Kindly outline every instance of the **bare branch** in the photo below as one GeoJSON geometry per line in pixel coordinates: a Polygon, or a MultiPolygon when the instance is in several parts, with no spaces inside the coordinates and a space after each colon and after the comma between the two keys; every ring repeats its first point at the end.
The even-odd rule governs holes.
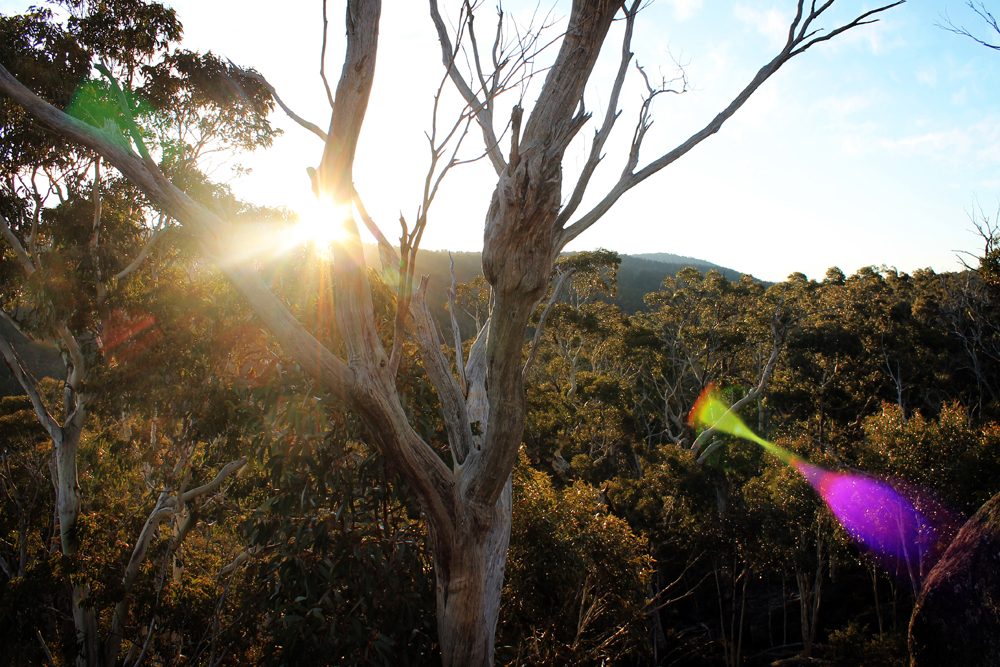
{"type": "Polygon", "coordinates": [[[435,94],[432,115],[432,128],[428,140],[431,157],[429,167],[425,177],[422,202],[412,232],[408,232],[405,220],[401,215],[402,234],[400,241],[400,258],[397,285],[397,297],[393,344],[389,364],[390,372],[395,375],[401,356],[406,320],[410,307],[417,252],[427,223],[430,208],[444,178],[457,161],[456,156],[467,133],[471,119],[463,113],[439,144],[437,140],[437,114],[442,91],[448,77],[444,75],[435,94]],[[448,144],[457,135],[451,156],[439,172],[437,166],[448,144]]]}
{"type": "Polygon", "coordinates": [[[393,246],[378,227],[367,211],[358,192],[355,188],[353,191],[353,201],[357,208],[364,224],[368,230],[375,238],[378,244],[381,260],[384,268],[391,268],[398,271],[400,262],[399,258],[393,246]]]}
{"type": "Polygon", "coordinates": [[[94,208],[92,227],[92,235],[89,244],[92,256],[96,263],[96,253],[99,243],[101,215],[102,215],[102,203],[100,185],[100,165],[101,157],[97,156],[94,161],[94,180],[92,186],[92,196],[94,208]]]}
{"type": "Polygon", "coordinates": [[[0,212],[0,230],[21,264],[28,276],[30,276],[35,272],[36,268],[32,262],[24,248],[13,233],[5,216],[0,212]]]}
{"type": "MultiPolygon", "coordinates": [[[[78,392],[85,373],[85,363],[82,351],[77,340],[71,333],[65,323],[60,323],[56,330],[68,353],[73,367],[67,379],[67,384],[74,392],[78,392]]],[[[67,412],[66,418],[70,419],[71,415],[67,412]]]]}
{"type": "Polygon", "coordinates": [[[243,468],[247,462],[246,456],[231,462],[222,468],[213,480],[201,486],[186,492],[182,495],[181,502],[187,503],[194,499],[217,489],[225,480],[229,476],[243,468]]]}
{"type": "MultiPolygon", "coordinates": [[[[150,543],[159,524],[173,515],[188,502],[215,490],[231,475],[246,465],[247,459],[243,457],[224,466],[212,481],[195,489],[173,495],[167,491],[161,492],[156,504],[147,519],[139,535],[122,579],[121,599],[115,606],[111,632],[106,642],[109,658],[116,658],[124,635],[124,629],[130,604],[130,595],[136,578],[146,557],[150,543]]],[[[191,511],[176,537],[172,539],[171,550],[175,552],[197,520],[197,512],[191,511]]]]}
{"type": "MultiPolygon", "coordinates": [[[[784,301],[783,297],[774,309],[772,325],[772,350],[761,374],[758,384],[729,408],[726,415],[738,413],[743,407],[756,400],[766,391],[767,385],[783,347],[788,330],[798,322],[799,318],[795,317],[782,321],[780,315],[784,301]]],[[[713,426],[706,429],[699,434],[692,445],[691,450],[696,454],[710,437],[718,432],[713,426]]],[[[697,462],[702,463],[715,448],[710,446],[699,458],[697,462]]]]}
{"type": "MultiPolygon", "coordinates": [[[[694,559],[688,561],[684,568],[675,580],[669,584],[665,586],[662,590],[647,601],[646,606],[647,608],[659,599],[664,594],[671,589],[682,580],[684,576],[691,567],[699,561],[704,554],[704,551],[697,555],[694,559]]],[[[651,613],[648,610],[647,613],[651,613]]]]}
{"type": "Polygon", "coordinates": [[[231,573],[240,567],[245,562],[265,549],[265,547],[258,545],[250,547],[242,552],[231,562],[220,570],[216,576],[221,577],[231,573]]]}
{"type": "MultiPolygon", "coordinates": [[[[241,68],[230,60],[229,64],[235,69],[243,75],[256,81],[261,84],[284,111],[287,116],[304,128],[313,133],[326,143],[328,135],[321,128],[297,115],[287,106],[277,93],[274,87],[261,75],[255,71],[241,68]]],[[[245,99],[248,99],[240,86],[234,80],[234,83],[243,95],[245,99]]]]}
{"type": "MultiPolygon", "coordinates": [[[[787,61],[817,43],[828,40],[849,29],[872,22],[869,17],[902,4],[906,0],[900,0],[863,13],[849,23],[823,36],[814,38],[816,31],[806,32],[811,23],[831,5],[834,0],[829,0],[819,8],[813,8],[801,24],[798,34],[794,32],[801,19],[803,0],[800,0],[797,14],[791,25],[787,42],[777,56],[761,68],[747,86],[734,98],[732,102],[709,123],[678,146],[638,171],[634,171],[634,164],[628,165],[613,188],[594,208],[572,224],[564,228],[560,236],[558,245],[560,249],[600,219],[624,193],[667,166],[671,164],[709,137],[718,132],[722,125],[742,107],[754,92],[787,61]]],[[[633,144],[634,159],[637,163],[639,146],[643,131],[637,134],[633,144]]]]}
{"type": "Polygon", "coordinates": [[[53,656],[46,643],[39,629],[36,628],[36,636],[39,642],[46,659],[46,663],[51,667],[56,667],[56,664],[54,660],[53,656]]]}
{"type": "Polygon", "coordinates": [[[596,131],[588,158],[570,198],[557,219],[557,227],[563,227],[579,206],[593,174],[603,157],[602,150],[620,114],[618,103],[622,87],[632,58],[631,43],[635,20],[641,0],[633,0],[632,6],[626,9],[626,27],[623,39],[620,65],[613,84],[603,123],[600,129],[596,131]]]}
{"type": "Polygon", "coordinates": [[[411,311],[414,339],[420,350],[426,372],[438,392],[449,443],[456,465],[462,466],[472,446],[472,432],[467,413],[464,394],[451,373],[450,364],[441,349],[441,342],[438,336],[437,329],[426,307],[425,302],[428,278],[424,275],[412,301],[411,311]]]}
{"type": "Polygon", "coordinates": [[[462,339],[461,332],[457,318],[456,290],[457,282],[454,266],[454,261],[450,251],[449,252],[451,279],[451,286],[448,292],[449,310],[453,333],[456,355],[456,369],[460,388],[463,396],[467,395],[468,390],[463,359],[462,339]]]}
{"type": "Polygon", "coordinates": [[[473,51],[475,68],[485,100],[487,110],[492,116],[494,98],[491,93],[496,92],[487,83],[484,75],[479,53],[478,45],[474,30],[474,9],[469,0],[465,0],[466,13],[467,17],[466,22],[468,26],[468,32],[473,51]]]}
{"type": "Polygon", "coordinates": [[[327,1],[322,0],[323,35],[322,42],[320,62],[320,73],[331,109],[335,109],[335,103],[332,91],[325,73],[325,58],[328,34],[327,1]]]}
{"type": "MultiPolygon", "coordinates": [[[[864,13],[849,23],[803,44],[803,45],[791,52],[790,57],[800,54],[815,44],[829,40],[846,31],[857,26],[866,25],[877,22],[878,19],[872,19],[868,20],[871,16],[885,11],[899,5],[903,4],[906,0],[898,0],[897,2],[874,9],[864,13]]],[[[834,0],[828,0],[828,3],[823,7],[824,11],[834,0]]],[[[807,38],[814,33],[810,33],[807,38]]]]}
{"type": "MultiPolygon", "coordinates": [[[[935,24],[938,27],[958,35],[971,39],[977,43],[988,48],[996,50],[1000,50],[1000,44],[995,44],[984,40],[975,35],[969,30],[963,26],[956,26],[946,14],[944,17],[944,23],[939,22],[935,24]]],[[[986,10],[984,5],[981,2],[978,8],[972,1],[966,4],[975,11],[995,31],[1000,33],[1000,26],[998,26],[997,20],[991,13],[986,10]]]]}
{"type": "Polygon", "coordinates": [[[537,356],[544,328],[545,321],[558,299],[564,283],[576,272],[576,267],[571,267],[566,271],[560,273],[554,287],[550,298],[540,317],[534,333],[529,357],[522,370],[522,376],[526,380],[537,356]]]}
{"type": "Polygon", "coordinates": [[[455,63],[459,43],[453,48],[449,34],[438,8],[437,0],[429,0],[431,16],[438,34],[442,52],[442,60],[447,72],[460,94],[474,114],[483,133],[488,155],[497,174],[501,173],[506,165],[499,147],[499,143],[494,129],[492,114],[486,103],[480,100],[458,70],[455,63]]]}
{"type": "Polygon", "coordinates": [[[155,231],[148,241],[144,245],[134,260],[123,270],[114,276],[115,281],[119,281],[127,277],[140,267],[151,249],[155,244],[164,234],[168,229],[162,228],[155,231]]]}
{"type": "MultiPolygon", "coordinates": [[[[0,352],[8,366],[28,396],[40,422],[54,441],[59,441],[61,437],[61,429],[48,410],[38,393],[36,382],[27,370],[19,355],[5,336],[0,335],[0,352]]],[[[4,311],[0,311],[6,319],[10,319],[4,311]]]]}

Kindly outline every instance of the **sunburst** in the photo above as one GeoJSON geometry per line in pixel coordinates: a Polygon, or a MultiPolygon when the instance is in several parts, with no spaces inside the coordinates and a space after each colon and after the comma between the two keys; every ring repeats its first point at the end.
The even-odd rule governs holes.
{"type": "Polygon", "coordinates": [[[295,208],[299,216],[299,221],[291,230],[291,240],[294,245],[311,244],[318,253],[326,253],[331,243],[344,238],[346,231],[343,224],[351,214],[350,205],[342,206],[337,206],[328,198],[313,198],[309,197],[295,208]]]}

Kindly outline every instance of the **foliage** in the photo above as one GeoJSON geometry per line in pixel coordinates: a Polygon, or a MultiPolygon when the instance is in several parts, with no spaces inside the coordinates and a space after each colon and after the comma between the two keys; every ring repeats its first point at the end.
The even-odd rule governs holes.
{"type": "Polygon", "coordinates": [[[387,469],[385,462],[358,441],[349,441],[342,422],[325,438],[300,438],[282,444],[284,451],[270,456],[265,463],[271,493],[252,520],[251,543],[270,552],[254,568],[255,594],[264,630],[264,664],[410,665],[433,664],[437,658],[433,575],[415,500],[404,483],[387,469]]]}
{"type": "Polygon", "coordinates": [[[894,633],[881,636],[872,636],[866,632],[867,627],[859,627],[856,623],[852,622],[843,628],[830,633],[826,657],[836,667],[904,667],[910,663],[906,647],[906,637],[901,633],[894,633]]]}
{"type": "Polygon", "coordinates": [[[514,517],[506,573],[500,632],[500,660],[511,660],[514,665],[567,665],[624,664],[648,651],[645,639],[645,606],[650,564],[644,539],[634,534],[625,521],[609,513],[598,490],[582,481],[558,490],[547,475],[531,468],[523,452],[514,474],[514,517]]]}
{"type": "MultiPolygon", "coordinates": [[[[754,394],[742,413],[762,434],[828,468],[854,468],[924,486],[967,513],[1000,490],[1000,319],[996,299],[998,251],[991,231],[977,273],[902,272],[869,266],[850,276],[832,267],[821,282],[796,273],[775,286],[705,267],[679,267],[638,305],[635,285],[623,285],[622,257],[606,249],[558,258],[555,274],[574,270],[562,294],[536,307],[532,327],[549,307],[528,386],[524,448],[513,475],[514,515],[501,618],[499,658],[513,664],[744,663],[817,648],[836,664],[901,664],[903,634],[896,621],[910,603],[906,587],[891,581],[888,601],[876,573],[800,476],[755,448],[718,436],[698,450],[686,413],[709,383],[725,384],[733,402],[754,394]],[[891,607],[894,631],[881,631],[886,608],[891,607]],[[769,624],[782,617],[781,645],[769,624]],[[866,631],[875,616],[880,634],[866,631]]],[[[70,355],[62,328],[79,344],[87,369],[80,392],[89,408],[78,454],[80,551],[59,553],[51,445],[28,400],[8,397],[0,405],[0,639],[12,664],[41,664],[47,647],[63,665],[78,653],[71,589],[84,589],[101,638],[120,620],[125,647],[104,662],[133,664],[141,651],[156,664],[436,664],[440,659],[433,608],[436,596],[426,524],[412,491],[376,452],[370,433],[272,344],[233,289],[206,266],[192,240],[154,210],[141,192],[84,150],[63,144],[6,99],[0,100],[0,211],[34,268],[6,248],[0,262],[1,306],[22,330],[70,355]],[[178,505],[134,554],[161,501],[204,484],[243,454],[255,460],[211,494],[178,505]],[[128,587],[122,579],[135,557],[137,576],[128,587]]],[[[272,142],[271,96],[256,78],[215,56],[178,49],[182,26],[168,6],[137,0],[62,0],[66,22],[43,8],[0,20],[0,62],[40,95],[130,150],[148,148],[163,174],[197,200],[258,239],[293,222],[291,214],[237,203],[228,188],[205,175],[213,161],[272,142]]],[[[260,271],[297,320],[333,353],[345,352],[344,334],[332,313],[337,286],[328,262],[302,250],[260,259],[260,271]]],[[[410,425],[452,467],[439,401],[408,341],[398,341],[403,352],[397,386],[410,425]]],[[[476,254],[456,256],[455,315],[460,327],[479,329],[494,302],[476,254]]],[[[391,349],[395,303],[392,291],[373,270],[374,326],[385,348],[391,349]]],[[[418,269],[448,278],[431,280],[430,308],[443,315],[451,257],[421,252],[418,269]]],[[[68,384],[39,383],[50,413],[62,420],[68,384]]]]}

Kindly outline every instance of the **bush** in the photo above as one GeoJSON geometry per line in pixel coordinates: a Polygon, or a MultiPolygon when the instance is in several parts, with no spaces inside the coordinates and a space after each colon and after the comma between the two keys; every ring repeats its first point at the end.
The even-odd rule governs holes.
{"type": "Polygon", "coordinates": [[[582,481],[564,489],[556,489],[547,474],[531,469],[523,452],[513,474],[514,510],[498,636],[497,663],[511,662],[518,665],[569,665],[614,664],[647,654],[645,606],[652,565],[645,538],[635,535],[625,521],[608,513],[596,488],[582,481]]]}

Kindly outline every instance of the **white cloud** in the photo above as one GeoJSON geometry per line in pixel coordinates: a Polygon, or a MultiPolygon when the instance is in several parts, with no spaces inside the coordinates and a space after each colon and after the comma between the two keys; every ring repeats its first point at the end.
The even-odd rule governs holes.
{"type": "Polygon", "coordinates": [[[668,0],[668,4],[673,8],[674,17],[679,21],[683,21],[691,17],[701,8],[703,0],[668,0]]]}
{"type": "Polygon", "coordinates": [[[936,69],[932,66],[929,67],[917,72],[917,79],[920,84],[932,86],[936,85],[937,81],[937,74],[936,69]]]}
{"type": "Polygon", "coordinates": [[[854,133],[843,135],[841,138],[839,147],[841,154],[850,155],[857,155],[863,152],[866,147],[867,143],[859,134],[854,133]]]}
{"type": "Polygon", "coordinates": [[[925,156],[949,163],[988,165],[1000,165],[1000,119],[992,116],[982,121],[968,126],[929,132],[909,136],[894,140],[883,140],[880,145],[886,150],[906,156],[925,156]]]}
{"type": "Polygon", "coordinates": [[[846,117],[869,106],[869,98],[859,95],[850,95],[848,96],[833,96],[824,98],[818,101],[814,105],[815,108],[826,113],[833,122],[840,123],[845,121],[846,117]]]}
{"type": "Polygon", "coordinates": [[[760,34],[767,37],[772,47],[779,47],[784,44],[787,38],[790,21],[786,15],[775,7],[765,10],[755,9],[742,4],[736,4],[734,12],[737,19],[753,28],[760,34]]]}

